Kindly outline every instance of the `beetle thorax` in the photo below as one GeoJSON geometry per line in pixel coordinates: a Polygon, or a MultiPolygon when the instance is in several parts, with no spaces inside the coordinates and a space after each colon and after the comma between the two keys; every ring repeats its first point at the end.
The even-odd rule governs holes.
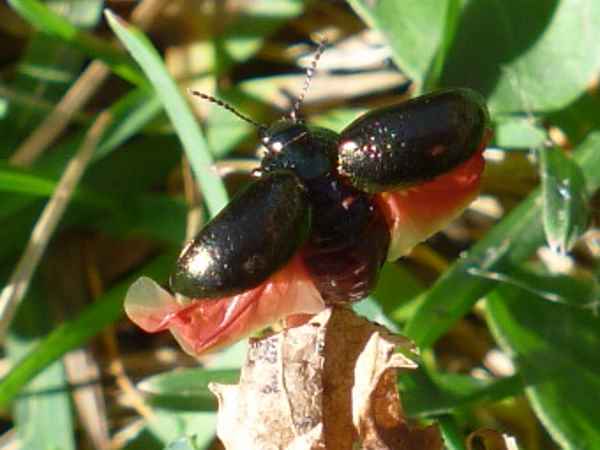
{"type": "Polygon", "coordinates": [[[310,127],[301,122],[284,119],[275,123],[262,134],[262,142],[266,149],[266,153],[261,164],[261,171],[270,172],[278,170],[289,170],[294,172],[303,182],[308,183],[329,173],[334,170],[335,164],[334,152],[337,139],[337,135],[331,131],[310,127]]]}

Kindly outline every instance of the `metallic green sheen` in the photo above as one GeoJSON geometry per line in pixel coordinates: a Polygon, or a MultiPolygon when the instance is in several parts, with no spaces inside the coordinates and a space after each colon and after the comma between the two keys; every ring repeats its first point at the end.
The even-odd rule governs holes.
{"type": "Polygon", "coordinates": [[[343,131],[338,146],[339,174],[347,177],[355,188],[373,193],[408,187],[434,178],[449,171],[469,158],[479,147],[487,130],[489,117],[483,96],[469,89],[449,89],[422,96],[397,105],[375,110],[358,118],[343,131]]]}
{"type": "Polygon", "coordinates": [[[170,281],[173,291],[191,298],[220,298],[240,293],[256,287],[289,261],[298,248],[302,245],[308,232],[310,211],[304,188],[296,175],[288,171],[279,171],[267,174],[255,181],[239,194],[210,222],[202,229],[198,235],[181,253],[170,281]]]}

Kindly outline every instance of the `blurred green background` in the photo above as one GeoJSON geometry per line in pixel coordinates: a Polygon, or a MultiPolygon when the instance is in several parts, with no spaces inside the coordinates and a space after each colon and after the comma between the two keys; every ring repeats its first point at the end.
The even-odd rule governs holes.
{"type": "Polygon", "coordinates": [[[129,284],[143,273],[163,283],[182,244],[248,180],[248,171],[256,162],[257,137],[254,129],[228,112],[191,97],[186,89],[196,89],[227,101],[259,122],[268,123],[285,113],[301,90],[316,42],[325,37],[329,43],[301,112],[309,122],[340,130],[361,112],[446,86],[469,86],[486,95],[494,127],[481,196],[460,219],[397,263],[385,265],[377,290],[356,309],[412,338],[422,351],[421,369],[398,380],[406,413],[417,422],[438,422],[448,449],[495,448],[482,437],[464,441],[468,434],[487,427],[516,437],[518,449],[600,449],[600,315],[600,233],[598,229],[600,173],[600,3],[596,0],[329,0],[177,0],[111,1],[89,0],[11,0],[0,4],[0,274],[3,288],[0,299],[2,447],[29,449],[107,449],[220,448],[214,434],[216,404],[206,386],[209,381],[234,382],[245,353],[244,343],[196,362],[182,353],[168,335],[145,335],[123,319],[122,301],[129,284]]]}

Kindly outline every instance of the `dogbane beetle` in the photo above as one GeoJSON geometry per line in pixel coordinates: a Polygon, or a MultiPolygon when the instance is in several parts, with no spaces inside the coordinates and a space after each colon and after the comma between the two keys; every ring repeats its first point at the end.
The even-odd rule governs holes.
{"type": "Polygon", "coordinates": [[[140,279],[129,290],[125,305],[129,317],[147,331],[170,330],[186,351],[194,355],[223,346],[278,320],[287,318],[290,323],[304,314],[314,314],[326,306],[362,300],[374,287],[385,259],[395,260],[458,216],[477,194],[484,165],[482,154],[490,135],[486,105],[482,97],[474,91],[462,88],[439,91],[367,113],[348,125],[340,134],[304,123],[297,115],[323,48],[321,44],[308,72],[304,88],[289,115],[267,127],[257,123],[219,100],[201,93],[194,93],[223,107],[256,126],[265,151],[252,183],[235,197],[182,251],[170,280],[175,297],[147,278],[140,279]]]}

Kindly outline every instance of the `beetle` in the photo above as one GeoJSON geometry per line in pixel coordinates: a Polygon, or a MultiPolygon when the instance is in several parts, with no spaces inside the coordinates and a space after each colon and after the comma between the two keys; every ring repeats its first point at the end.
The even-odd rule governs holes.
{"type": "Polygon", "coordinates": [[[289,115],[267,127],[253,121],[219,100],[201,93],[196,94],[228,109],[243,119],[255,124],[265,151],[252,183],[241,192],[184,247],[169,280],[174,296],[145,276],[130,287],[124,306],[129,317],[149,333],[169,329],[188,354],[197,355],[222,347],[281,319],[293,326],[330,305],[346,304],[364,299],[375,286],[380,269],[386,260],[396,260],[458,216],[478,194],[484,163],[482,153],[490,136],[489,118],[484,99],[476,92],[463,88],[442,90],[369,112],[355,120],[340,133],[306,124],[296,116],[319,56],[318,52],[308,73],[304,89],[289,115]]]}

